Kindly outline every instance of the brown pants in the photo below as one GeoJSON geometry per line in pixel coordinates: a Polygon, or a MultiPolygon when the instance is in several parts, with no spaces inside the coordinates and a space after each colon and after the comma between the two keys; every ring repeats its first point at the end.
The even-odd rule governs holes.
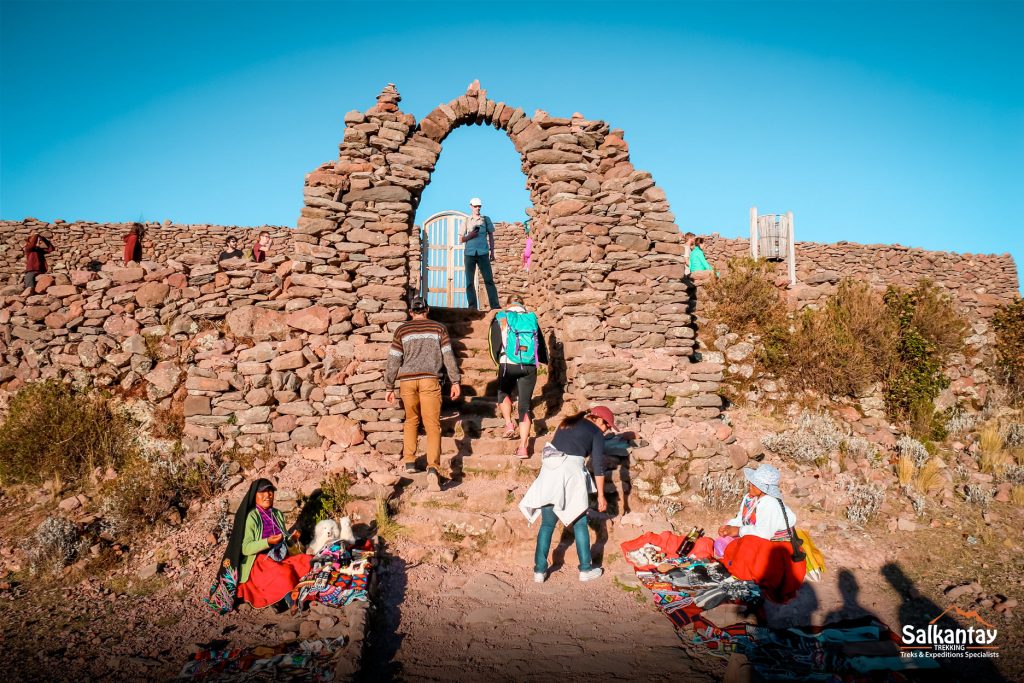
{"type": "Polygon", "coordinates": [[[405,412],[403,459],[405,463],[415,462],[419,427],[422,422],[427,439],[427,463],[429,468],[440,468],[441,439],[440,414],[442,400],[440,384],[437,378],[402,381],[399,390],[405,412]]]}

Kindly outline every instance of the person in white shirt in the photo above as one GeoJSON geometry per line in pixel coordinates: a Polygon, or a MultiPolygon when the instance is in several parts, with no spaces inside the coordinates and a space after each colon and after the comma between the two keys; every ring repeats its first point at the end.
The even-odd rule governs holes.
{"type": "Polygon", "coordinates": [[[719,537],[742,537],[748,535],[754,535],[772,541],[790,541],[790,531],[796,523],[796,517],[792,510],[781,501],[781,491],[779,484],[781,477],[779,470],[770,464],[763,464],[756,469],[744,468],[743,472],[748,484],[748,491],[741,502],[738,514],[718,529],[719,537]]]}

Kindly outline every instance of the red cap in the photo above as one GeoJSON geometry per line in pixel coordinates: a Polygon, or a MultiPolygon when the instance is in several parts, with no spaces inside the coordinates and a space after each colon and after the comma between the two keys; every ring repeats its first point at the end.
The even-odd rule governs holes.
{"type": "Polygon", "coordinates": [[[613,431],[615,429],[614,416],[610,409],[604,406],[595,406],[589,410],[589,414],[605,421],[613,431]]]}

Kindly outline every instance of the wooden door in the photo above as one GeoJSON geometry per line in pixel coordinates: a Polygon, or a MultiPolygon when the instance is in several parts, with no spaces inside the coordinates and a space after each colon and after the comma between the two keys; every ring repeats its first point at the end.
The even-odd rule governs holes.
{"type": "Polygon", "coordinates": [[[459,211],[445,211],[432,216],[424,222],[423,229],[426,246],[424,289],[429,306],[440,308],[468,308],[464,262],[464,246],[458,241],[468,216],[459,211]]]}

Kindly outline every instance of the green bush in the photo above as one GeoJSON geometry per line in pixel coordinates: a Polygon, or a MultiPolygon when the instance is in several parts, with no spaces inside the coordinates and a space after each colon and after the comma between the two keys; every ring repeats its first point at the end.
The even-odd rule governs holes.
{"type": "Polygon", "coordinates": [[[314,527],[319,522],[326,519],[336,519],[345,515],[345,508],[355,497],[349,493],[349,488],[356,482],[353,474],[347,471],[342,471],[334,474],[323,480],[320,487],[309,496],[301,497],[298,502],[301,508],[298,524],[303,533],[303,539],[311,538],[314,527]]]}
{"type": "Polygon", "coordinates": [[[886,377],[893,363],[896,329],[891,319],[884,315],[881,296],[865,284],[847,280],[840,283],[835,295],[829,298],[820,309],[803,311],[795,320],[792,331],[781,335],[776,332],[771,341],[777,350],[765,358],[767,367],[795,387],[812,390],[829,396],[855,396],[886,377]]]}
{"type": "Polygon", "coordinates": [[[1018,298],[1011,303],[999,307],[993,319],[996,338],[995,348],[996,356],[996,376],[1001,384],[1007,389],[1011,402],[1020,403],[1024,398],[1024,299],[1018,298]]]}
{"type": "Polygon", "coordinates": [[[97,467],[118,469],[139,453],[136,435],[138,425],[130,416],[115,407],[109,399],[98,394],[90,394],[54,380],[25,385],[11,400],[8,414],[0,427],[0,483],[22,483],[39,484],[52,477],[59,476],[66,482],[77,482],[97,467]]]}
{"type": "Polygon", "coordinates": [[[926,280],[922,280],[913,290],[907,290],[891,287],[884,294],[885,312],[897,325],[896,362],[886,383],[885,393],[887,412],[896,419],[909,420],[917,436],[943,436],[944,426],[937,422],[934,414],[933,401],[950,383],[942,371],[950,356],[962,350],[967,327],[966,322],[955,308],[951,299],[926,280]]]}

